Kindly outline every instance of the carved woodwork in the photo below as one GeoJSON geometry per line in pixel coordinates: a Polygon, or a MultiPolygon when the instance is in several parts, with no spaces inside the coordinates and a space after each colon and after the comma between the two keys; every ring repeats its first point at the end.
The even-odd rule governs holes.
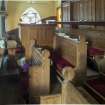
{"type": "Polygon", "coordinates": [[[44,50],[41,52],[37,50],[39,49],[34,48],[34,55],[33,53],[35,63],[33,65],[30,69],[29,72],[30,79],[29,79],[30,95],[30,96],[35,97],[33,96],[38,96],[48,94],[50,93],[50,60],[49,58],[50,54],[48,50],[44,50]],[[40,61],[42,63],[39,63],[39,59],[40,61]]]}

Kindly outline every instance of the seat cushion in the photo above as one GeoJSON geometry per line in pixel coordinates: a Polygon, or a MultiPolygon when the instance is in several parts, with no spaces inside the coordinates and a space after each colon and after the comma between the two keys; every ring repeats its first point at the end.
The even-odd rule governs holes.
{"type": "Polygon", "coordinates": [[[105,50],[99,48],[95,48],[91,47],[89,49],[88,47],[88,52],[89,56],[90,56],[103,55],[104,55],[105,51],[105,50]]]}
{"type": "Polygon", "coordinates": [[[70,66],[70,67],[74,68],[74,65],[73,65],[69,62],[63,58],[61,58],[57,61],[56,65],[58,70],[62,71],[64,67],[70,66]]]}
{"type": "Polygon", "coordinates": [[[59,52],[61,51],[56,50],[58,51],[53,51],[51,54],[51,58],[56,66],[57,68],[58,71],[59,69],[60,73],[62,71],[64,67],[70,66],[70,67],[74,68],[75,66],[69,62],[64,58],[63,58],[61,53],[59,52]]]}

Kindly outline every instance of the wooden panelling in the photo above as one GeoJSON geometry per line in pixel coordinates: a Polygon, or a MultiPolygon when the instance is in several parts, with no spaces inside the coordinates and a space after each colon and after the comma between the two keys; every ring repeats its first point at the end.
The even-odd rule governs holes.
{"type": "Polygon", "coordinates": [[[63,21],[68,22],[66,21],[70,21],[70,3],[63,3],[63,8],[62,6],[63,14],[63,18],[62,16],[63,21]]]}
{"type": "Polygon", "coordinates": [[[77,3],[73,3],[73,22],[75,20],[80,21],[80,6],[78,2],[77,3]],[[76,14],[76,15],[75,16],[75,14],[76,14]]]}
{"type": "Polygon", "coordinates": [[[102,20],[101,19],[101,1],[103,0],[96,0],[96,21],[102,20]]]}
{"type": "Polygon", "coordinates": [[[93,0],[82,0],[79,2],[74,2],[74,11],[73,9],[74,17],[74,21],[81,21],[79,20],[84,21],[92,21],[92,16],[93,18],[92,14],[93,16],[92,11],[94,9],[93,5],[94,7],[93,2],[95,0],[91,1],[93,0]]]}
{"type": "MultiPolygon", "coordinates": [[[[65,22],[67,22],[71,20],[71,14],[70,16],[71,7],[70,3],[63,3],[62,9],[63,17],[62,15],[62,20],[65,22]]],[[[64,27],[66,32],[69,32],[69,29],[70,25],[63,25],[63,27],[64,27]]]]}
{"type": "Polygon", "coordinates": [[[105,12],[105,0],[96,0],[96,20],[99,21],[105,21],[105,14],[104,16],[105,12]]]}
{"type": "Polygon", "coordinates": [[[91,0],[91,7],[93,7],[92,11],[91,12],[92,18],[91,16],[91,21],[95,21],[96,20],[95,17],[96,16],[95,9],[96,8],[95,5],[95,0],[91,0]]]}
{"type": "Polygon", "coordinates": [[[29,58],[31,57],[31,54],[32,50],[31,52],[32,47],[31,49],[33,42],[33,40],[36,41],[37,45],[40,46],[45,46],[52,47],[53,45],[53,39],[55,32],[54,31],[55,25],[51,25],[45,24],[46,25],[42,24],[34,25],[29,25],[25,24],[27,25],[20,25],[20,33],[22,45],[25,47],[26,53],[26,57],[29,58]]]}
{"type": "MultiPolygon", "coordinates": [[[[79,20],[86,21],[105,21],[105,0],[81,0],[76,2],[72,2],[73,6],[73,20],[76,21],[81,21],[79,20]]],[[[67,9],[67,7],[65,7],[63,11],[63,17],[67,18],[66,17],[67,14],[69,14],[69,11],[65,9],[67,9]],[[66,13],[66,15],[64,14],[66,13]]],[[[72,13],[70,10],[70,14],[72,13]]],[[[68,20],[69,22],[69,19],[68,20]]]]}
{"type": "MultiPolygon", "coordinates": [[[[105,30],[105,0],[81,0],[79,1],[68,2],[66,0],[63,4],[62,2],[62,5],[65,4],[66,1],[66,5],[68,3],[70,6],[71,9],[71,2],[72,4],[72,9],[70,11],[70,17],[72,14],[72,21],[70,18],[71,23],[70,21],[70,23],[68,23],[64,21],[66,23],[61,23],[64,25],[62,25],[65,31],[68,33],[70,32],[70,28],[72,27],[73,28],[78,28],[82,29],[86,28],[84,29],[90,28],[95,29],[93,28],[100,30],[98,29],[103,30],[105,30]],[[77,21],[75,22],[73,24],[73,21],[77,21]]],[[[62,8],[63,12],[62,14],[62,18],[64,17],[66,18],[65,12],[66,14],[68,13],[69,15],[69,11],[66,11],[66,9],[63,10],[63,8],[62,8]]],[[[67,20],[69,21],[69,19],[65,19],[67,20]]],[[[64,7],[66,8],[68,7],[64,7]]]]}

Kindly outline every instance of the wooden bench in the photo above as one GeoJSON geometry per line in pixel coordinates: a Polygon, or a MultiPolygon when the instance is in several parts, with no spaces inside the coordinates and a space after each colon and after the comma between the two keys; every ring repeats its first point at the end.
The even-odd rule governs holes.
{"type": "MultiPolygon", "coordinates": [[[[32,58],[42,61],[43,62],[38,62],[38,63],[37,67],[35,64],[32,68],[31,66],[29,73],[30,73],[30,81],[29,79],[30,87],[30,93],[32,97],[32,100],[38,103],[43,104],[86,104],[90,103],[81,93],[70,81],[72,81],[75,77],[77,75],[75,71],[78,70],[85,70],[84,64],[83,66],[82,66],[79,64],[83,62],[86,63],[86,61],[84,62],[85,58],[83,61],[79,62],[77,64],[77,60],[74,55],[73,57],[72,55],[73,62],[76,62],[74,63],[79,65],[75,66],[75,68],[71,68],[69,65],[64,67],[62,72],[64,77],[64,81],[62,82],[61,80],[61,91],[57,93],[53,94],[52,95],[49,91],[49,81],[50,77],[49,76],[49,72],[50,70],[48,69],[50,64],[49,62],[48,55],[47,57],[47,61],[42,60],[43,57],[41,51],[39,51],[36,49],[34,49],[35,54],[31,54],[34,56],[32,58]],[[77,67],[81,67],[79,68],[77,70],[77,67]],[[44,69],[46,68],[47,65],[47,69],[44,69]],[[46,67],[44,68],[42,67],[46,67]]],[[[65,43],[62,44],[63,48],[61,47],[63,52],[63,56],[66,62],[67,60],[68,64],[70,59],[69,58],[67,58],[71,56],[68,54],[72,54],[72,51],[74,51],[77,58],[80,60],[81,59],[77,57],[79,55],[80,58],[81,53],[82,54],[84,54],[84,52],[80,53],[81,52],[77,52],[80,54],[75,53],[80,50],[78,48],[78,47],[80,43],[76,43],[76,45],[74,41],[73,45],[71,41],[71,47],[75,49],[71,50],[68,49],[70,46],[68,46],[68,43],[70,43],[70,41],[68,41],[68,39],[64,39],[64,41],[67,40],[67,46],[65,48],[65,43]],[[69,50],[70,53],[65,53],[67,52],[65,51],[69,50]],[[67,56],[65,55],[67,54],[67,56]]],[[[83,45],[85,45],[84,47],[81,44],[81,48],[85,48],[86,51],[86,44],[85,41],[83,45]]],[[[58,46],[54,47],[57,48],[58,48],[58,46]]],[[[56,38],[59,37],[58,35],[56,38]]],[[[83,52],[83,49],[81,49],[82,50],[83,52]]],[[[77,72],[80,73],[82,72],[77,72]]],[[[60,38],[62,38],[61,36],[60,38]]],[[[86,55],[85,56],[86,58],[86,55]]]]}
{"type": "MultiPolygon", "coordinates": [[[[83,87],[79,87],[75,86],[72,82],[75,77],[76,73],[72,68],[69,72],[71,75],[69,75],[69,80],[65,79],[66,80],[62,81],[61,86],[61,91],[57,93],[53,94],[52,94],[41,96],[39,98],[40,101],[38,102],[41,104],[98,104],[98,102],[86,91],[83,87]]],[[[66,70],[68,69],[66,68],[65,68],[66,70]]]]}
{"type": "MultiPolygon", "coordinates": [[[[71,82],[74,77],[74,75],[71,75],[70,81],[65,80],[62,82],[61,91],[60,93],[52,94],[41,96],[39,98],[39,103],[42,104],[97,104],[97,102],[90,94],[86,92],[86,90],[81,87],[77,87],[71,83],[71,82]]],[[[72,72],[76,73],[75,72],[71,70],[70,73],[74,73],[72,72]]]]}
{"type": "Polygon", "coordinates": [[[86,72],[87,56],[87,45],[85,41],[85,36],[80,34],[79,32],[80,37],[79,35],[80,38],[78,42],[78,40],[76,41],[71,38],[66,37],[58,35],[55,36],[54,41],[54,49],[58,51],[56,52],[59,54],[55,55],[54,63],[55,62],[57,68],[57,72],[62,78],[66,78],[63,75],[67,76],[68,75],[69,72],[69,71],[66,70],[66,71],[65,73],[64,69],[66,67],[70,67],[70,69],[73,69],[76,73],[77,74],[75,79],[77,80],[81,80],[79,81],[83,80],[84,77],[85,79],[86,72]],[[64,75],[66,74],[67,74],[67,75],[64,75]],[[66,73],[67,72],[68,72],[68,73],[66,73]]]}
{"type": "Polygon", "coordinates": [[[37,48],[34,48],[32,49],[33,53],[32,51],[32,56],[33,60],[32,65],[30,68],[29,73],[29,78],[30,76],[29,81],[30,96],[38,96],[46,94],[49,94],[50,92],[50,61],[49,57],[50,55],[49,51],[45,49],[45,50],[42,51],[37,48]]]}

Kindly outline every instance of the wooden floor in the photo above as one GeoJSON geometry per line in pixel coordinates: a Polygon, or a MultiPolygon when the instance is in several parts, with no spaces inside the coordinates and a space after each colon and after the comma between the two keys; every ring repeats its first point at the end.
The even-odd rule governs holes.
{"type": "Polygon", "coordinates": [[[100,74],[98,72],[87,67],[87,75],[86,73],[87,77],[94,76],[98,76],[100,74]]]}
{"type": "Polygon", "coordinates": [[[87,100],[90,104],[99,104],[96,100],[96,99],[91,96],[92,95],[88,93],[87,90],[82,87],[78,87],[78,89],[87,100]]]}

